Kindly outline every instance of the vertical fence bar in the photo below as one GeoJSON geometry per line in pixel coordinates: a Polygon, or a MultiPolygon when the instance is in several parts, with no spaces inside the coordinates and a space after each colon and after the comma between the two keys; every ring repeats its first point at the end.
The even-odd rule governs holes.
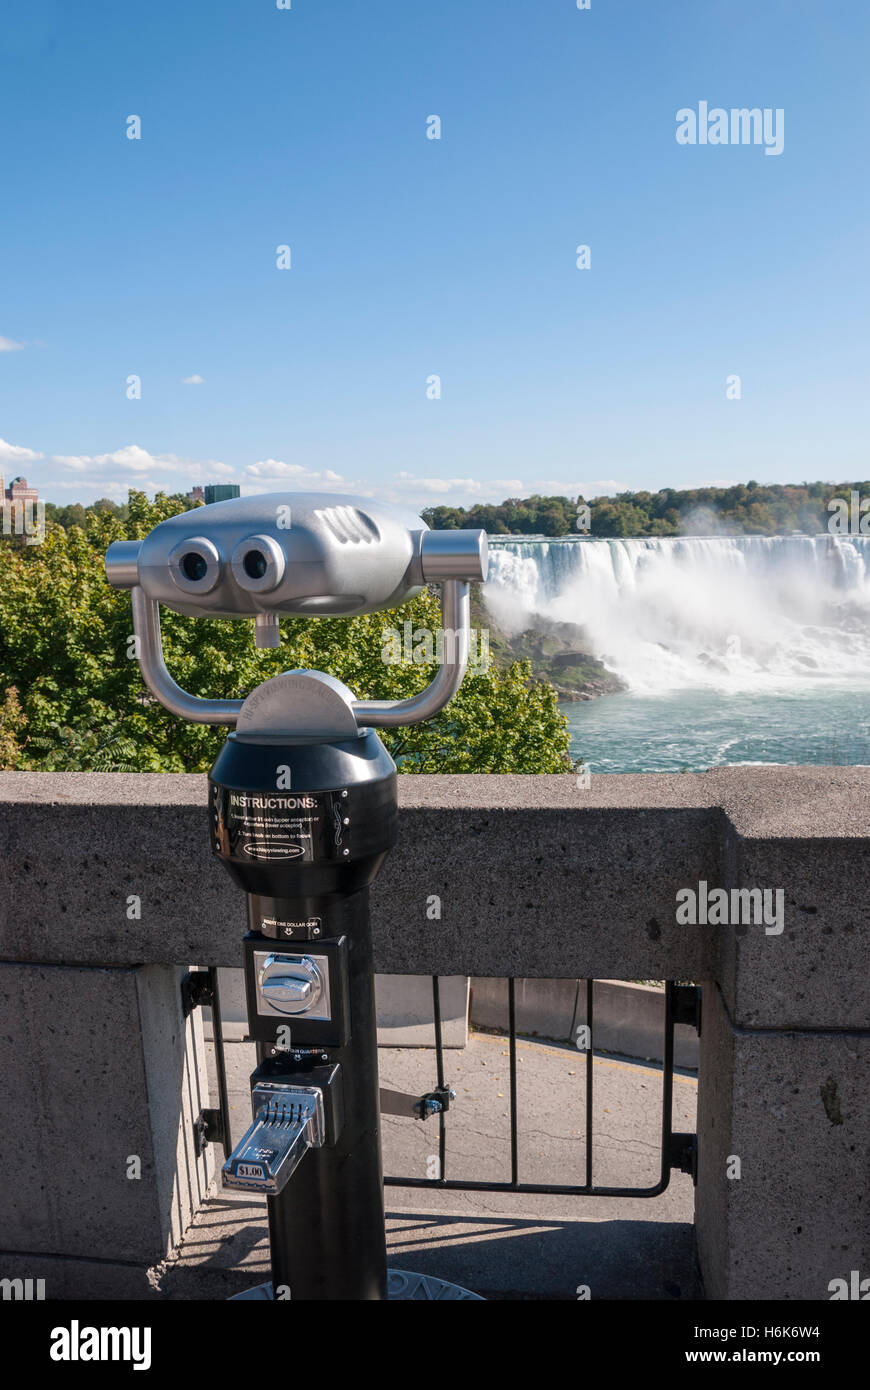
{"type": "Polygon", "coordinates": [[[675,983],[669,980],[665,982],[665,1027],[663,1067],[662,1114],[662,1168],[661,1173],[662,1181],[667,1181],[670,1174],[670,1156],[672,1122],[674,1048],[674,997],[675,983]]]}
{"type": "Polygon", "coordinates": [[[586,1056],[586,1144],[585,1185],[591,1189],[593,1184],[593,1065],[594,1058],[593,1029],[593,991],[594,981],[590,978],[587,982],[586,999],[586,1021],[588,1032],[588,1044],[586,1056]]]}
{"type": "Polygon", "coordinates": [[[518,1171],[518,1127],[516,1039],[515,979],[511,976],[508,981],[509,1041],[510,1093],[511,1182],[515,1186],[519,1182],[518,1171]]]}
{"type": "MultiPolygon", "coordinates": [[[[438,975],[432,975],[432,982],[434,1028],[435,1034],[436,1062],[437,1085],[440,1091],[444,1086],[443,1044],[442,1023],[440,999],[440,981],[438,975]]],[[[446,1125],[443,1109],[439,1114],[439,1179],[443,1181],[446,1177],[446,1125]]]]}
{"type": "Polygon", "coordinates": [[[218,1101],[221,1116],[222,1146],[225,1158],[229,1158],[232,1151],[230,1131],[230,1116],[220,1001],[218,971],[217,967],[209,967],[208,972],[211,997],[212,1031],[217,1079],[218,1101]]]}

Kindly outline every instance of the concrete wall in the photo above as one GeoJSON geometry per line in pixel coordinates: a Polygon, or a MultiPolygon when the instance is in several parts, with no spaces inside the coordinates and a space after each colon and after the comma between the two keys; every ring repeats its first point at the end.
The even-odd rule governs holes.
{"type": "Polygon", "coordinates": [[[105,1295],[148,1296],[148,1269],[157,1265],[177,1245],[204,1198],[214,1171],[214,1149],[195,1154],[194,1121],[207,1101],[200,1016],[182,1017],[180,989],[181,969],[157,966],[111,968],[0,962],[0,1073],[3,1079],[0,1106],[0,1277],[46,1279],[46,1297],[93,1296],[94,1261],[99,1262],[98,1281],[105,1295]]]}
{"type": "MultiPolygon", "coordinates": [[[[665,1005],[664,988],[622,981],[598,980],[593,984],[594,1040],[596,1051],[609,1052],[644,1060],[662,1062],[664,1053],[665,1005]]],[[[519,979],[514,983],[517,1033],[575,1044],[577,1026],[586,1022],[586,980],[565,979],[519,979]]],[[[476,1027],[508,1030],[508,991],[507,980],[475,977],[471,982],[471,1023],[476,1027]]],[[[677,1068],[698,1070],[699,1038],[693,1027],[677,1023],[674,1029],[674,1058],[677,1068]]]]}
{"type": "MultiPolygon", "coordinates": [[[[828,1298],[828,1283],[857,1269],[870,1277],[867,1088],[870,1039],[870,920],[866,911],[870,846],[870,769],[754,768],[684,776],[598,776],[582,791],[571,777],[402,777],[400,842],[372,893],[377,968],[381,972],[559,979],[692,979],[706,983],[700,1062],[698,1246],[708,1293],[727,1298],[828,1298]],[[759,926],[689,926],[676,921],[676,893],[702,880],[712,887],[759,887],[783,894],[784,930],[773,936],[759,926]],[[426,912],[433,894],[442,899],[440,920],[426,912]]],[[[201,1083],[201,1045],[186,1026],[168,1024],[179,967],[191,962],[239,967],[245,922],[243,898],[211,859],[205,832],[206,786],[203,777],[0,774],[0,957],[7,962],[6,1009],[14,1027],[13,1083],[0,1101],[0,1131],[9,1145],[28,1102],[41,1127],[47,1160],[69,1168],[80,1216],[21,1186],[10,1170],[17,1151],[3,1159],[0,1238],[7,1249],[50,1259],[88,1249],[96,1260],[157,1258],[205,1181],[186,1148],[185,1108],[201,1083]],[[108,1137],[121,1130],[118,1149],[151,1155],[151,1189],[132,1194],[115,1182],[108,1137]],[[183,1172],[182,1194],[167,1205],[167,1174],[183,1172]],[[57,1008],[71,1041],[51,1035],[57,1008]],[[141,901],[141,917],[127,916],[133,896],[141,901]]]]}

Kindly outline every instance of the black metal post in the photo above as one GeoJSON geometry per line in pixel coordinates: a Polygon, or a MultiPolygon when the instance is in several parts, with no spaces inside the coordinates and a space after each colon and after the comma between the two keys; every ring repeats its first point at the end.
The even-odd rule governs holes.
{"type": "Polygon", "coordinates": [[[344,1084],[344,1123],[336,1145],[311,1150],[281,1194],[268,1200],[273,1287],[277,1291],[288,1289],[293,1300],[378,1300],[386,1297],[386,1251],[379,1117],[377,1046],[368,888],[331,908],[330,933],[347,935],[351,1039],[345,1047],[330,1049],[329,1060],[341,1064],[344,1084]]]}
{"type": "MultiPolygon", "coordinates": [[[[248,895],[249,932],[244,944],[250,1034],[257,1040],[259,1062],[251,1086],[318,1087],[326,1106],[326,1140],[305,1152],[282,1188],[267,1197],[275,1299],[334,1301],[386,1299],[386,1251],[380,1135],[377,1046],[369,888],[397,834],[396,767],[375,733],[369,732],[338,743],[304,739],[262,743],[230,736],[210,776],[213,849],[248,895]],[[284,989],[297,987],[292,970],[308,960],[322,972],[324,988],[317,1008],[293,1004],[291,1013],[282,1013],[284,989]],[[273,1006],[264,992],[264,975],[273,970],[273,1006]],[[292,790],[275,790],[276,770],[292,790]]],[[[245,1150],[233,1173],[257,1190],[257,1153],[245,1150]]]]}

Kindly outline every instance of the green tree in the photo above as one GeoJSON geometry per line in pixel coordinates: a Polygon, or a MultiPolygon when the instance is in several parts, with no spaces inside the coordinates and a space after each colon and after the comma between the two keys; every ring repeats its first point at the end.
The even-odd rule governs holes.
{"type": "MultiPolygon", "coordinates": [[[[691,534],[714,528],[728,534],[787,534],[795,530],[813,534],[825,532],[829,519],[827,504],[832,497],[858,491],[862,498],[870,494],[870,482],[782,484],[762,485],[752,479],[747,484],[679,490],[667,488],[653,494],[647,491],[623,492],[614,497],[585,498],[592,511],[591,531],[594,536],[626,538],[691,534]]],[[[485,527],[491,534],[521,534],[568,535],[575,531],[576,501],[563,497],[534,496],[524,499],[510,498],[499,504],[476,505],[468,509],[439,507],[423,512],[428,524],[441,528],[485,527]]]]}
{"type": "MultiPolygon", "coordinates": [[[[107,508],[89,509],[84,527],[49,524],[43,544],[31,546],[0,545],[0,742],[4,766],[61,770],[204,771],[211,766],[227,731],[170,716],[144,689],[136,660],[132,659],[130,596],[108,587],[103,568],[105,549],[115,539],[144,537],[160,520],[190,508],[185,497],[131,493],[127,517],[107,508]]],[[[161,610],[167,667],[181,686],[195,695],[241,698],[269,676],[296,666],[327,670],[350,686],[359,698],[402,698],[417,692],[436,674],[437,665],[389,664],[383,660],[384,630],[410,620],[414,627],[438,631],[441,607],[428,590],[395,612],[348,619],[284,619],[279,650],[257,650],[251,621],[189,619],[161,610]]],[[[506,671],[491,670],[470,675],[454,700],[437,718],[412,730],[385,730],[383,736],[405,771],[558,771],[569,767],[567,729],[550,685],[532,680],[529,669],[519,664],[506,671]]]]}

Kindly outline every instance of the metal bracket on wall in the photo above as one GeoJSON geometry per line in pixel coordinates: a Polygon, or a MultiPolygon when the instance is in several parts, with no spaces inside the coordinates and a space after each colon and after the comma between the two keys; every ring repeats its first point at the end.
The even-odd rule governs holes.
{"type": "Polygon", "coordinates": [[[390,1114],[407,1118],[426,1119],[433,1115],[447,1112],[451,1101],[457,1097],[455,1091],[445,1086],[440,1086],[421,1097],[380,1087],[380,1110],[382,1114],[390,1114]]]}
{"type": "Polygon", "coordinates": [[[697,1186],[697,1170],[698,1152],[697,1137],[696,1133],[680,1132],[673,1132],[670,1137],[667,1151],[668,1167],[690,1175],[697,1186]]]}
{"type": "Polygon", "coordinates": [[[209,1143],[219,1143],[223,1145],[225,1141],[223,1122],[221,1110],[212,1108],[206,1108],[201,1111],[194,1122],[193,1128],[194,1134],[194,1145],[196,1156],[200,1157],[209,1143]]]}
{"type": "Polygon", "coordinates": [[[214,1004],[214,990],[211,970],[195,970],[187,973],[181,981],[181,990],[182,1006],[184,1017],[188,1017],[195,1008],[206,1006],[211,1008],[214,1004]]]}

